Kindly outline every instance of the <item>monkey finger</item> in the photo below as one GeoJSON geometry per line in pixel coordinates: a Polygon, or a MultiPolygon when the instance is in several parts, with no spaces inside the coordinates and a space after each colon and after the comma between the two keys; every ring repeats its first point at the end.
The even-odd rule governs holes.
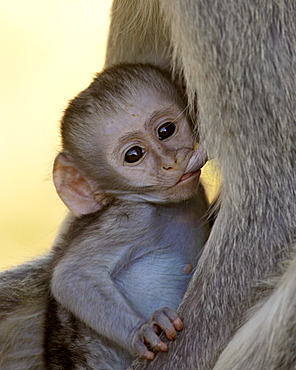
{"type": "Polygon", "coordinates": [[[140,338],[136,340],[135,340],[133,344],[134,348],[139,356],[145,359],[149,360],[153,360],[154,358],[154,353],[151,351],[149,351],[145,344],[142,342],[140,338]]]}
{"type": "Polygon", "coordinates": [[[176,312],[171,309],[167,307],[164,307],[162,310],[168,317],[172,322],[176,330],[180,331],[183,330],[183,324],[182,320],[181,320],[176,312]]]}
{"type": "Polygon", "coordinates": [[[148,343],[151,347],[160,352],[167,352],[168,348],[166,344],[160,340],[160,339],[157,334],[156,335],[153,329],[150,324],[144,324],[141,329],[141,333],[146,343],[148,343]]]}
{"type": "Polygon", "coordinates": [[[160,327],[154,322],[153,321],[150,325],[153,329],[155,333],[155,334],[159,335],[161,332],[162,331],[160,327]]]}
{"type": "Polygon", "coordinates": [[[177,335],[176,330],[173,323],[175,320],[177,323],[178,328],[180,325],[177,314],[173,315],[174,311],[171,310],[167,308],[164,309],[158,310],[156,310],[152,315],[152,319],[165,333],[168,339],[173,340],[175,340],[177,335]],[[167,311],[168,315],[166,313],[167,311]]]}

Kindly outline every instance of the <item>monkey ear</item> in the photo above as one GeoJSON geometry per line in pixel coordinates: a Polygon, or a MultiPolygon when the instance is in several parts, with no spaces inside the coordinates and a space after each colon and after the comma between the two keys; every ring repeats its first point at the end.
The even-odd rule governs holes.
{"type": "Polygon", "coordinates": [[[57,192],[70,211],[76,216],[80,216],[98,211],[110,203],[110,198],[102,192],[98,191],[92,182],[83,175],[77,166],[69,157],[66,152],[60,152],[55,159],[53,170],[53,179],[57,192]]]}

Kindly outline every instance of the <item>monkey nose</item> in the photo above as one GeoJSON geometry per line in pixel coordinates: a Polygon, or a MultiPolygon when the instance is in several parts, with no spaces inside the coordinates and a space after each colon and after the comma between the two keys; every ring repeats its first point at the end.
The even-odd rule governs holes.
{"type": "Polygon", "coordinates": [[[170,170],[177,169],[178,167],[178,161],[176,157],[174,155],[174,157],[170,159],[172,160],[164,161],[166,162],[162,164],[162,168],[165,170],[170,170]]]}
{"type": "Polygon", "coordinates": [[[170,166],[169,166],[163,166],[164,171],[165,170],[170,170],[174,168],[170,166]]]}
{"type": "Polygon", "coordinates": [[[162,169],[166,171],[170,170],[177,169],[178,165],[177,153],[174,151],[167,150],[159,154],[159,158],[160,162],[159,164],[161,165],[162,169]]]}

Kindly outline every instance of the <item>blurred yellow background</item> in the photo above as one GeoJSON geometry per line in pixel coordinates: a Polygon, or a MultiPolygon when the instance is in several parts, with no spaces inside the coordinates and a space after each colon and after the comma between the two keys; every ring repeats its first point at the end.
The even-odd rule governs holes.
{"type": "Polygon", "coordinates": [[[51,179],[51,170],[53,159],[59,148],[59,137],[58,130],[60,117],[69,100],[90,83],[94,74],[103,67],[111,0],[0,0],[0,269],[22,262],[50,247],[59,225],[67,211],[56,194],[51,179]]]}
{"type": "MultiPolygon", "coordinates": [[[[0,0],[0,270],[25,261],[49,248],[66,213],[66,209],[56,194],[51,179],[51,169],[53,160],[59,148],[59,121],[67,102],[90,83],[94,74],[102,68],[104,60],[111,0],[0,0]]],[[[212,181],[206,180],[211,190],[212,181]]]]}

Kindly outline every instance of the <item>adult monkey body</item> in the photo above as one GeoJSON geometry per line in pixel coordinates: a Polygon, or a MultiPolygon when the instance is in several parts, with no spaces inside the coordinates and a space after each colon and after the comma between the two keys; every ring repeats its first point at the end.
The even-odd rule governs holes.
{"type": "MultiPolygon", "coordinates": [[[[221,200],[221,209],[195,274],[180,310],[186,328],[168,355],[160,355],[153,363],[134,365],[134,369],[151,368],[171,369],[175,368],[206,369],[213,367],[219,355],[242,322],[245,312],[267,293],[267,287],[258,282],[281,273],[281,262],[290,257],[292,245],[295,240],[295,141],[295,15],[295,1],[277,2],[266,0],[260,2],[183,0],[135,1],[114,0],[106,62],[107,65],[124,61],[151,62],[179,73],[184,77],[190,102],[194,106],[194,97],[198,95],[199,129],[202,140],[206,142],[209,155],[219,161],[223,185],[221,200]]],[[[266,342],[254,356],[251,351],[244,355],[249,361],[249,369],[254,368],[268,356],[267,348],[272,348],[267,331],[260,337],[250,335],[249,344],[265,336],[266,342]]],[[[294,358],[289,355],[294,349],[281,349],[281,357],[285,358],[285,369],[295,365],[294,358]]],[[[295,320],[292,315],[290,322],[284,329],[292,331],[295,320]]],[[[270,360],[268,365],[273,368],[278,366],[277,360],[270,360]]],[[[295,337],[288,345],[295,346],[295,337]]],[[[288,274],[283,277],[284,281],[289,278],[288,274]]]]}

